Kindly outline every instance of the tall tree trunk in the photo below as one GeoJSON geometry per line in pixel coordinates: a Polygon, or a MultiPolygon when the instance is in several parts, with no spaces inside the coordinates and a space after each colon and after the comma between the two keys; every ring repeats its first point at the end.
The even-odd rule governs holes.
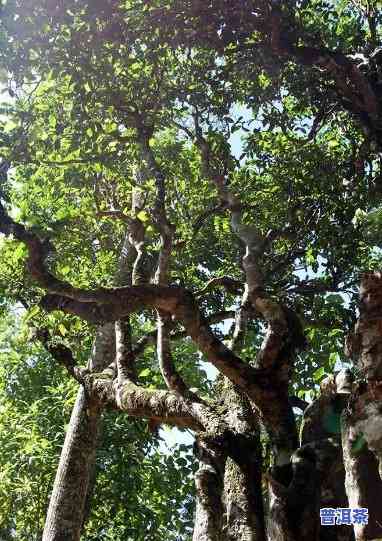
{"type": "MultiPolygon", "coordinates": [[[[43,535],[43,541],[78,541],[83,527],[85,506],[88,493],[89,483],[95,464],[96,449],[100,430],[101,412],[96,405],[89,403],[83,388],[80,387],[70,420],[61,454],[50,500],[43,535]]],[[[97,331],[91,358],[88,365],[91,370],[100,371],[114,359],[115,342],[114,337],[114,325],[109,323],[101,327],[97,331]]]]}
{"type": "Polygon", "coordinates": [[[225,458],[224,442],[219,438],[214,439],[210,437],[201,436],[196,439],[195,446],[195,451],[199,461],[199,467],[195,475],[196,495],[196,509],[195,522],[193,536],[193,541],[228,541],[228,537],[223,534],[223,518],[224,510],[222,501],[223,481],[225,458]]]}
{"type": "Polygon", "coordinates": [[[193,541],[265,541],[264,513],[262,489],[260,429],[257,415],[253,411],[248,399],[226,378],[218,378],[216,385],[216,394],[221,398],[214,404],[220,420],[211,428],[212,434],[201,434],[196,441],[195,449],[199,462],[199,469],[196,473],[195,479],[197,499],[193,541]]]}
{"type": "MultiPolygon", "coordinates": [[[[49,504],[42,541],[78,541],[88,514],[92,489],[90,482],[94,477],[95,460],[99,434],[101,429],[102,412],[95,405],[90,404],[82,388],[78,392],[76,401],[66,435],[49,504]]],[[[115,323],[107,323],[97,329],[92,352],[88,365],[91,371],[100,372],[115,360],[115,323]]],[[[139,255],[131,242],[135,235],[134,231],[127,230],[122,245],[114,283],[120,286],[132,283],[132,270],[134,261],[139,260],[139,255]]],[[[141,210],[133,195],[132,211],[141,210]]]]}
{"type": "Polygon", "coordinates": [[[293,454],[291,464],[273,467],[268,477],[269,505],[269,511],[267,525],[267,541],[319,541],[319,478],[315,454],[308,448],[301,448],[293,454]]]}
{"type": "Polygon", "coordinates": [[[301,447],[293,454],[291,464],[273,467],[269,476],[269,500],[270,500],[267,531],[268,541],[354,541],[353,529],[347,525],[320,526],[319,508],[346,508],[348,504],[345,489],[345,471],[343,461],[340,432],[340,418],[342,409],[347,402],[350,391],[343,383],[339,385],[336,377],[332,376],[322,383],[320,396],[305,409],[300,431],[301,447]]]}
{"type": "Polygon", "coordinates": [[[43,536],[43,541],[79,541],[82,527],[84,510],[88,489],[89,480],[94,466],[99,428],[100,412],[97,408],[90,408],[82,386],[78,392],[63,446],[50,501],[43,536]]]}
{"type": "Polygon", "coordinates": [[[230,438],[229,449],[229,455],[226,463],[224,481],[224,499],[226,510],[226,522],[225,526],[229,541],[265,541],[264,510],[262,488],[262,455],[260,439],[260,428],[257,417],[254,413],[248,400],[229,382],[225,380],[224,402],[227,408],[226,420],[233,432],[230,438]]]}
{"type": "MultiPolygon", "coordinates": [[[[349,507],[354,508],[364,508],[368,509],[368,522],[364,524],[355,524],[354,529],[356,541],[365,541],[378,539],[382,538],[382,483],[378,471],[378,463],[376,458],[372,452],[367,448],[367,444],[361,442],[362,448],[356,449],[354,438],[354,427],[344,420],[343,425],[343,452],[346,475],[346,480],[345,484],[349,507]]],[[[358,436],[362,439],[362,434],[358,436]]]]}
{"type": "Polygon", "coordinates": [[[360,298],[360,315],[353,334],[349,336],[347,343],[347,354],[353,358],[359,377],[352,394],[348,407],[342,415],[342,439],[346,477],[346,489],[350,507],[368,509],[369,518],[366,524],[355,524],[354,528],[356,541],[364,541],[382,538],[382,372],[382,273],[366,273],[362,276],[360,298]]]}

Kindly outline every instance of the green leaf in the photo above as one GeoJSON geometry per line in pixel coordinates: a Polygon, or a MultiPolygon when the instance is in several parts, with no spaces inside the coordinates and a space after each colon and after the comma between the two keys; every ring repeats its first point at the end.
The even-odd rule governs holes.
{"type": "Polygon", "coordinates": [[[313,379],[315,382],[319,382],[322,378],[326,376],[325,367],[320,367],[320,368],[316,370],[313,374],[313,379]]]}
{"type": "Polygon", "coordinates": [[[39,305],[34,305],[33,307],[29,309],[27,315],[24,320],[26,323],[30,321],[34,318],[41,313],[41,309],[40,309],[39,305]]]}
{"type": "Polygon", "coordinates": [[[147,212],[145,211],[141,211],[137,214],[137,218],[143,222],[144,223],[148,221],[149,220],[149,216],[147,212]]]}
{"type": "Polygon", "coordinates": [[[60,323],[58,327],[60,332],[62,336],[66,336],[68,332],[68,331],[65,326],[64,324],[60,323]]]}
{"type": "Polygon", "coordinates": [[[151,370],[148,368],[143,369],[141,372],[139,372],[138,376],[141,377],[147,377],[151,375],[151,370]]]}

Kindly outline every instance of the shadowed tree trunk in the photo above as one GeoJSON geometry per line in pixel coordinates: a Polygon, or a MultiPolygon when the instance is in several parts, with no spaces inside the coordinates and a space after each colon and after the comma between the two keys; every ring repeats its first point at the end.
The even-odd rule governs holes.
{"type": "Polygon", "coordinates": [[[367,273],[362,276],[360,296],[360,315],[353,334],[348,337],[346,351],[349,356],[353,358],[359,376],[354,388],[349,405],[342,415],[342,439],[346,480],[346,489],[350,508],[367,508],[369,517],[366,524],[355,524],[354,528],[356,541],[366,541],[382,537],[382,482],[381,478],[382,468],[382,277],[381,273],[367,273]]]}
{"type": "Polygon", "coordinates": [[[353,425],[347,424],[345,419],[343,429],[343,450],[344,462],[346,473],[346,481],[345,486],[348,499],[348,506],[352,508],[366,508],[368,511],[368,524],[355,524],[354,529],[356,541],[367,541],[381,538],[382,534],[382,483],[378,471],[378,464],[375,456],[367,447],[366,443],[361,442],[362,448],[357,450],[357,444],[353,438],[355,434],[353,425]]]}
{"type": "Polygon", "coordinates": [[[319,541],[319,480],[316,457],[315,453],[309,448],[301,448],[292,455],[292,465],[276,466],[272,468],[268,486],[270,505],[267,530],[267,541],[319,541]]]}

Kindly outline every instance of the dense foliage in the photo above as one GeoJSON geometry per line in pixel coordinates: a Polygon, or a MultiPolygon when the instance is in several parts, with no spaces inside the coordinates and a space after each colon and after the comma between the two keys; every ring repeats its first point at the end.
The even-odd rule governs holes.
{"type": "MultiPolygon", "coordinates": [[[[304,328],[307,346],[298,343],[294,369],[290,368],[289,394],[310,401],[316,397],[321,380],[346,363],[342,342],[354,323],[360,272],[381,267],[380,225],[382,112],[373,110],[346,61],[371,82],[376,99],[382,97],[381,16],[377,1],[342,1],[274,2],[195,2],[127,0],[57,1],[1,0],[0,59],[2,98],[0,121],[1,199],[10,216],[38,237],[46,248],[44,263],[57,278],[85,291],[113,287],[126,231],[136,219],[144,229],[144,251],[133,286],[152,281],[164,238],[158,217],[158,170],[165,185],[165,217],[174,227],[167,282],[192,291],[206,319],[224,311],[230,314],[214,323],[214,332],[227,346],[235,340],[234,310],[239,310],[246,277],[242,262],[246,247],[246,228],[257,235],[251,242],[262,274],[264,295],[298,317],[304,328]],[[237,206],[219,193],[219,180],[223,179],[237,206]],[[232,280],[230,286],[214,281],[225,276],[232,280]],[[240,229],[234,219],[240,206],[240,229]],[[156,165],[147,167],[149,155],[156,165]]],[[[49,344],[69,347],[79,367],[87,365],[96,323],[61,311],[44,311],[46,289],[26,264],[29,252],[16,236],[1,239],[0,288],[2,313],[0,370],[3,382],[0,391],[0,538],[21,540],[40,539],[56,463],[77,385],[54,360],[41,342],[41,328],[48,332],[49,344]]],[[[181,445],[161,456],[155,431],[117,411],[104,413],[104,432],[98,455],[94,497],[83,539],[148,539],[188,539],[193,504],[191,449],[181,445]]],[[[200,363],[209,358],[178,324],[173,326],[172,356],[177,370],[193,392],[212,401],[215,391],[212,373],[200,363]]],[[[245,336],[236,351],[247,365],[254,367],[269,323],[255,304],[249,310],[247,298],[245,336]]],[[[147,389],[166,389],[152,342],[136,360],[136,381],[147,389]]],[[[156,329],[156,316],[152,307],[144,305],[130,319],[133,344],[156,329]]],[[[265,466],[269,465],[269,440],[263,435],[265,466]]]]}
{"type": "MultiPolygon", "coordinates": [[[[13,539],[28,540],[41,539],[47,505],[69,415],[74,402],[76,386],[51,359],[38,343],[31,344],[28,329],[19,320],[26,317],[16,312],[5,319],[2,325],[0,419],[1,458],[0,507],[0,535],[3,540],[13,539]]],[[[192,518],[190,496],[193,492],[189,451],[187,445],[168,446],[153,436],[144,424],[133,421],[109,411],[104,418],[103,426],[92,490],[92,502],[83,539],[147,539],[161,539],[190,531],[192,518]],[[105,517],[110,517],[110,523],[105,527],[105,517]]]]}

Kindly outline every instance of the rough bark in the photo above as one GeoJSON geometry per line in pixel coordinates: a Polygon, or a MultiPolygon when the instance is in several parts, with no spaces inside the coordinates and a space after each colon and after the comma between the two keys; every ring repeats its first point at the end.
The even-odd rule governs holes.
{"type": "MultiPolygon", "coordinates": [[[[95,459],[99,433],[101,429],[102,413],[99,400],[92,401],[85,385],[79,389],[62,451],[47,515],[43,541],[54,541],[62,539],[69,541],[76,541],[79,537],[89,513],[90,503],[95,481],[95,459]],[[61,511],[67,508],[67,512],[61,511]]],[[[129,320],[120,320],[115,323],[106,323],[98,327],[88,368],[91,373],[100,373],[112,363],[121,364],[121,356],[124,362],[131,353],[132,345],[130,339],[125,342],[126,334],[130,334],[129,320]]],[[[138,218],[127,218],[128,227],[121,246],[119,260],[114,281],[116,285],[121,285],[134,283],[134,275],[138,274],[144,247],[144,226],[138,218]]],[[[134,192],[132,199],[132,210],[133,216],[141,210],[141,201],[138,192],[134,192]]],[[[132,367],[128,366],[124,368],[130,373],[132,367]]],[[[41,254],[36,254],[37,260],[41,260],[41,254]]]]}
{"type": "MultiPolygon", "coordinates": [[[[345,490],[345,472],[342,453],[342,449],[340,443],[329,439],[325,439],[320,442],[315,443],[316,455],[318,459],[318,468],[320,479],[320,508],[344,508],[348,507],[348,502],[345,490]]],[[[319,537],[320,541],[354,541],[354,533],[352,528],[346,525],[337,525],[333,526],[321,526],[319,537]]]]}
{"type": "Polygon", "coordinates": [[[195,443],[195,452],[199,461],[199,467],[195,475],[196,497],[196,507],[195,522],[193,536],[193,541],[224,541],[229,539],[223,533],[223,515],[224,511],[222,498],[224,467],[226,456],[226,451],[224,447],[224,441],[218,438],[204,437],[198,437],[195,443]]]}
{"type": "Polygon", "coordinates": [[[283,466],[274,466],[268,476],[269,504],[269,512],[267,528],[267,541],[318,541],[319,537],[319,479],[316,456],[313,450],[309,448],[301,448],[293,454],[291,463],[283,466]]]}
{"type": "Polygon", "coordinates": [[[251,407],[249,402],[229,381],[225,382],[224,402],[227,412],[225,419],[233,432],[230,438],[229,447],[229,455],[226,462],[224,480],[225,530],[230,541],[265,541],[264,510],[262,488],[262,452],[260,440],[260,426],[258,420],[251,407]]]}
{"type": "Polygon", "coordinates": [[[382,324],[382,274],[377,272],[363,274],[360,295],[360,315],[353,334],[349,336],[346,346],[347,354],[354,359],[355,365],[359,378],[354,387],[349,404],[342,417],[342,439],[346,476],[346,490],[350,506],[368,508],[369,512],[369,524],[354,526],[356,541],[365,541],[382,537],[382,482],[381,478],[382,466],[382,324]]]}
{"type": "Polygon", "coordinates": [[[301,447],[293,455],[291,464],[273,467],[268,478],[270,496],[267,533],[269,541],[315,540],[326,541],[350,541],[354,539],[352,529],[347,525],[320,526],[319,509],[324,507],[339,508],[348,506],[344,485],[345,473],[343,462],[340,433],[340,415],[349,395],[339,394],[339,391],[349,393],[345,375],[341,374],[341,377],[330,377],[322,383],[320,396],[305,409],[300,433],[301,447]]]}
{"type": "Polygon", "coordinates": [[[351,419],[344,416],[342,433],[343,441],[343,455],[346,474],[346,480],[345,484],[349,507],[354,508],[367,508],[369,516],[368,524],[355,524],[354,529],[356,541],[365,541],[374,540],[382,537],[382,483],[378,471],[378,463],[376,457],[367,447],[366,441],[363,445],[361,449],[357,450],[357,440],[361,439],[362,445],[362,434],[354,432],[354,427],[351,423],[351,419]]]}
{"type": "Polygon", "coordinates": [[[58,467],[48,510],[43,536],[43,541],[78,541],[80,537],[89,481],[95,459],[96,444],[98,436],[100,412],[96,409],[90,408],[84,390],[80,387],[68,428],[58,467]]]}
{"type": "MultiPolygon", "coordinates": [[[[96,449],[100,430],[101,412],[99,408],[89,400],[83,387],[80,386],[65,438],[50,500],[43,535],[43,541],[75,541],[79,539],[84,520],[85,505],[88,494],[89,481],[92,475],[95,464],[96,449]]],[[[114,327],[111,323],[98,328],[89,365],[90,370],[101,370],[114,356],[114,342],[113,337],[114,327]]]]}

